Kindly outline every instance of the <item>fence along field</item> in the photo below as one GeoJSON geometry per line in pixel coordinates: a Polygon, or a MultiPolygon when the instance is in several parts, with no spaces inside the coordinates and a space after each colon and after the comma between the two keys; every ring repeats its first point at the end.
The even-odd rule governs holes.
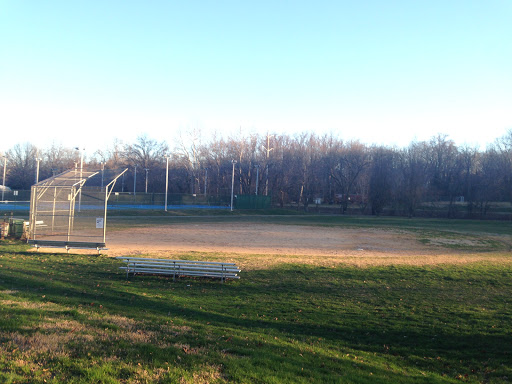
{"type": "MultiPolygon", "coordinates": [[[[58,253],[34,253],[18,242],[3,242],[0,251],[0,297],[3,322],[0,329],[0,379],[7,382],[187,382],[191,383],[240,382],[336,383],[341,382],[507,382],[511,376],[512,337],[510,223],[460,221],[316,217],[248,218],[241,217],[112,219],[111,236],[131,234],[139,240],[155,227],[171,236],[155,248],[133,247],[132,252],[156,257],[167,251],[168,257],[218,261],[233,261],[242,267],[242,279],[223,284],[205,279],[184,279],[173,282],[171,277],[145,276],[127,280],[113,257],[58,253]],[[297,251],[296,240],[315,243],[322,235],[335,242],[336,235],[348,243],[338,256],[316,246],[297,251]],[[232,243],[239,242],[239,247],[204,250],[204,234],[211,230],[215,239],[232,234],[232,243]],[[255,241],[266,237],[269,248],[263,240],[242,252],[246,240],[255,241]],[[182,244],[174,250],[174,232],[181,237],[182,244]]],[[[343,243],[332,243],[333,250],[343,243]]]]}
{"type": "Polygon", "coordinates": [[[69,251],[70,248],[91,248],[99,251],[105,248],[107,217],[107,203],[118,178],[125,173],[127,169],[105,180],[103,172],[85,170],[81,168],[67,171],[40,182],[32,186],[30,206],[30,214],[28,232],[28,242],[37,248],[44,247],[61,247],[69,251]],[[95,177],[102,182],[98,187],[88,186],[95,177]]]}

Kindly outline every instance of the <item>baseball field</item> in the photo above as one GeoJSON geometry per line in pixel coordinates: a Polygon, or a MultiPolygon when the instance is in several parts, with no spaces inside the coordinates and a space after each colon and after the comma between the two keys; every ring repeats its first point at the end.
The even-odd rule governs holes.
{"type": "Polygon", "coordinates": [[[445,383],[459,382],[486,383],[505,383],[512,380],[512,223],[506,222],[324,216],[157,217],[138,216],[109,218],[108,251],[99,256],[87,251],[66,252],[46,248],[38,253],[17,240],[0,242],[0,382],[7,383],[445,383]],[[114,256],[130,256],[234,262],[242,269],[240,281],[182,277],[176,281],[166,276],[138,275],[127,279],[114,256]]]}

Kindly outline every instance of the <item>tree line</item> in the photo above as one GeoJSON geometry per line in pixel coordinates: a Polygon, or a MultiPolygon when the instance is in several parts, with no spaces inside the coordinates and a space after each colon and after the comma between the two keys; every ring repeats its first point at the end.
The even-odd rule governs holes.
{"type": "MultiPolygon", "coordinates": [[[[192,194],[206,194],[212,196],[228,195],[231,190],[234,163],[235,194],[245,195],[254,194],[271,196],[274,205],[284,207],[293,206],[307,210],[318,203],[335,205],[343,213],[355,207],[362,213],[378,215],[385,213],[413,216],[422,204],[445,201],[446,216],[454,218],[459,202],[464,201],[464,208],[470,216],[484,215],[493,202],[512,202],[512,129],[484,150],[469,146],[458,146],[445,135],[439,134],[426,141],[415,141],[402,148],[364,144],[358,141],[345,141],[333,135],[321,135],[306,133],[296,135],[266,134],[238,135],[226,138],[217,136],[205,143],[201,141],[201,131],[192,131],[180,139],[172,150],[166,142],[160,142],[143,135],[131,144],[115,140],[107,150],[100,150],[85,158],[84,167],[91,169],[129,169],[117,190],[124,192],[143,192],[154,193],[165,193],[167,163],[169,167],[169,193],[192,194]]],[[[39,148],[29,143],[16,145],[7,152],[6,185],[14,189],[30,189],[37,176],[41,180],[81,165],[80,149],[53,145],[48,148],[39,148]]]]}

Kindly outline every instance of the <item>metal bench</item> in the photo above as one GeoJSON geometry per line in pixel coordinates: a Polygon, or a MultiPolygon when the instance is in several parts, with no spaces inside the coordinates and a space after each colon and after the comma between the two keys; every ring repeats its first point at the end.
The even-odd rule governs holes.
{"type": "Polygon", "coordinates": [[[125,270],[127,278],[131,272],[133,275],[141,273],[152,274],[172,275],[174,282],[177,277],[183,276],[220,278],[223,283],[227,279],[239,279],[238,273],[241,271],[234,263],[214,262],[181,260],[159,259],[128,257],[115,257],[121,260],[127,264],[119,268],[125,270]]]}
{"type": "Polygon", "coordinates": [[[41,248],[65,248],[69,254],[70,249],[96,249],[99,255],[102,250],[107,250],[105,243],[91,242],[69,241],[45,240],[28,240],[28,244],[29,244],[36,248],[37,252],[41,248]]]}

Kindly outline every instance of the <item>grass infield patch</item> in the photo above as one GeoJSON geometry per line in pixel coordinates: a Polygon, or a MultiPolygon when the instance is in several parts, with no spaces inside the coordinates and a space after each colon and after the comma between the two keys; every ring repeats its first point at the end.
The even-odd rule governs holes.
{"type": "MultiPolygon", "coordinates": [[[[508,382],[512,377],[512,264],[485,263],[416,267],[399,265],[359,268],[350,266],[318,267],[308,265],[284,264],[265,269],[243,271],[241,280],[222,284],[217,280],[187,278],[177,281],[161,276],[138,276],[127,280],[117,260],[103,256],[34,253],[21,243],[1,242],[0,247],[0,382],[11,383],[159,383],[335,383],[346,382],[357,383],[508,382]]],[[[194,254],[192,258],[215,259],[215,254],[194,254]]]]}

